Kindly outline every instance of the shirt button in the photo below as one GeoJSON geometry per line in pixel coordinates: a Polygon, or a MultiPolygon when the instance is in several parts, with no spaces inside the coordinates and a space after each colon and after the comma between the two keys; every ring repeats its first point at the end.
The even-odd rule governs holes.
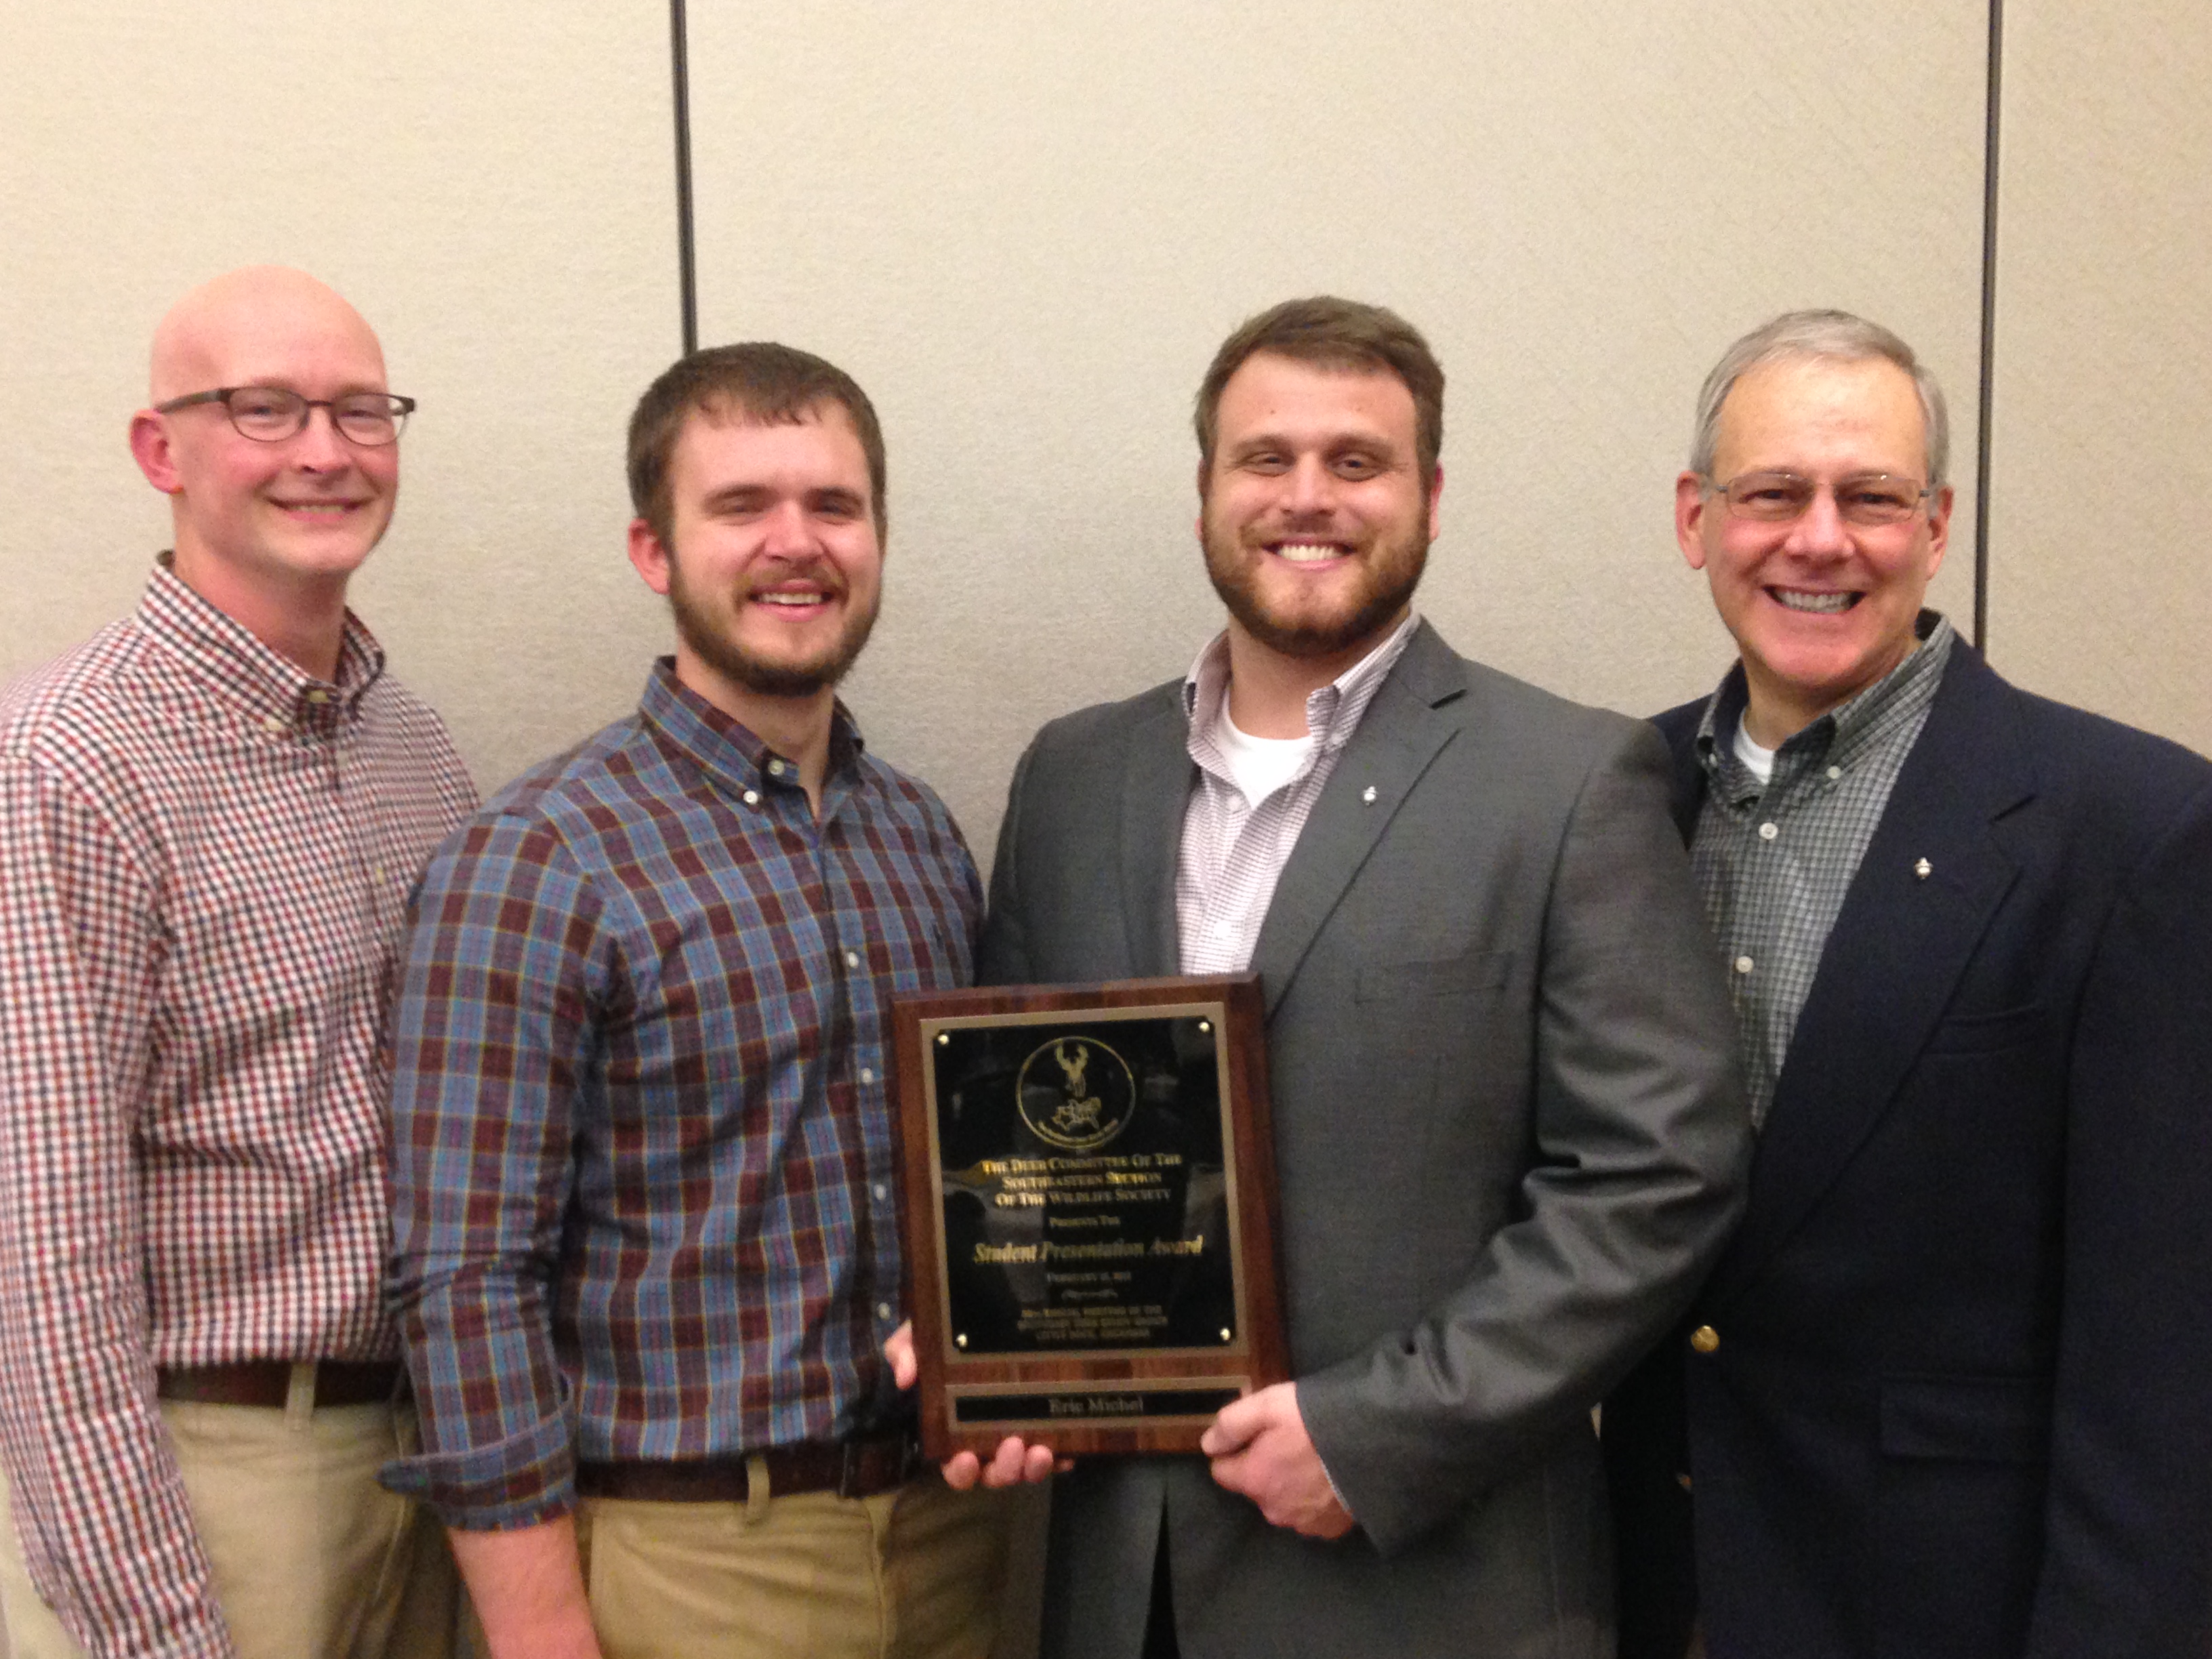
{"type": "Polygon", "coordinates": [[[306,695],[307,702],[319,706],[326,703],[329,700],[329,692],[320,689],[310,689],[306,695]]]}
{"type": "Polygon", "coordinates": [[[785,770],[784,763],[780,760],[771,760],[768,765],[767,769],[771,775],[781,777],[785,770]]]}
{"type": "Polygon", "coordinates": [[[1753,959],[1749,955],[1742,955],[1736,957],[1734,963],[1735,970],[1740,975],[1748,975],[1753,972],[1754,966],[1753,959]]]}
{"type": "Polygon", "coordinates": [[[884,1321],[889,1321],[892,1317],[893,1310],[891,1305],[886,1302],[878,1303],[876,1309],[878,1316],[884,1321]]]}
{"type": "Polygon", "coordinates": [[[1843,770],[1840,766],[1832,765],[1826,769],[1826,775],[1830,781],[1839,781],[1843,775],[1843,770]]]}
{"type": "Polygon", "coordinates": [[[860,964],[860,959],[857,952],[848,950],[843,953],[847,967],[857,969],[860,964]]]}
{"type": "Polygon", "coordinates": [[[889,1189],[886,1183],[878,1182],[873,1184],[872,1190],[873,1195],[878,1201],[888,1200],[889,1189]]]}
{"type": "Polygon", "coordinates": [[[744,793],[742,799],[744,804],[750,806],[757,806],[761,799],[759,794],[756,790],[747,789],[744,793]]]}
{"type": "Polygon", "coordinates": [[[1778,831],[1777,825],[1770,821],[1759,825],[1758,833],[1763,841],[1771,842],[1778,836],[1778,831]]]}
{"type": "Polygon", "coordinates": [[[863,1066],[859,1072],[859,1080],[863,1084],[872,1084],[874,1080],[874,1074],[872,1068],[863,1066]]]}
{"type": "Polygon", "coordinates": [[[289,722],[281,717],[272,715],[265,718],[263,723],[265,731],[273,735],[284,735],[289,729],[289,722]]]}
{"type": "Polygon", "coordinates": [[[1710,1325],[1701,1325],[1692,1333],[1689,1341],[1693,1350],[1700,1354],[1710,1354],[1717,1351],[1721,1342],[1716,1329],[1710,1325]]]}

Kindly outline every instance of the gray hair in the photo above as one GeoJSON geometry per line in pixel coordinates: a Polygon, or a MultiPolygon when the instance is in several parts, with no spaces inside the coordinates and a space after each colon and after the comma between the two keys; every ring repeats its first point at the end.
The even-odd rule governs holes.
{"type": "Polygon", "coordinates": [[[1879,359],[1893,364],[1911,378],[1923,413],[1928,488],[1937,489],[1947,484],[1949,439],[1948,409],[1943,393],[1934,375],[1903,339],[1885,327],[1849,313],[1835,310],[1804,310],[1781,314],[1740,338],[1728,349],[1705,380],[1698,398],[1690,468],[1700,477],[1710,478],[1717,448],[1720,413],[1728,396],[1742,375],[1752,369],[1778,360],[1810,358],[1857,362],[1879,359]]]}

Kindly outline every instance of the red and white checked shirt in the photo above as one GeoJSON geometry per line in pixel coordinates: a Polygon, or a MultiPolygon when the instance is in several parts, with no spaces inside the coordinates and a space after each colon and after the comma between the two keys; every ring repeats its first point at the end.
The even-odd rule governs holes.
{"type": "Polygon", "coordinates": [[[1401,625],[1343,676],[1309,694],[1304,707],[1309,730],[1316,738],[1309,764],[1255,807],[1233,780],[1214,733],[1226,717],[1230,672],[1226,634],[1218,635],[1200,654],[1185,680],[1185,708],[1190,721],[1188,750],[1199,769],[1199,781],[1188,800],[1182,830],[1176,886],[1181,971],[1191,975],[1242,972],[1249,967],[1275,886],[1311,811],[1370,703],[1408,644],[1420,620],[1410,611],[1401,625]]]}
{"type": "Polygon", "coordinates": [[[377,641],[349,616],[336,682],[316,681],[192,592],[164,563],[135,615],[0,691],[0,1442],[14,1518],[38,1590],[96,1656],[228,1655],[232,1650],[154,1401],[154,1368],[253,1358],[390,1358],[399,1352],[379,1289],[388,1242],[382,1031],[405,899],[431,848],[474,807],[474,789],[437,716],[387,676],[377,641]]]}

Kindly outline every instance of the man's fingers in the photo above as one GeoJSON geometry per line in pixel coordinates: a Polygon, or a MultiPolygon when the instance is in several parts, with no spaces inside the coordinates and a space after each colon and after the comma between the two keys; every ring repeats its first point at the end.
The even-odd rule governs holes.
{"type": "Polygon", "coordinates": [[[1210,1465],[1212,1479],[1224,1489],[1242,1496],[1254,1496],[1251,1473],[1252,1458],[1248,1452],[1240,1449],[1231,1454],[1212,1457],[1210,1465]]]}
{"type": "Polygon", "coordinates": [[[895,1384],[901,1391],[912,1388],[916,1379],[918,1367],[910,1322],[903,1322],[884,1343],[884,1352],[891,1367],[895,1384]]]}
{"type": "Polygon", "coordinates": [[[947,1486],[957,1491],[969,1491],[975,1486],[981,1470],[981,1463],[975,1452],[962,1450],[942,1465],[940,1472],[947,1486]]]}
{"type": "Polygon", "coordinates": [[[984,1482],[988,1487],[1001,1488],[1020,1484],[1024,1479],[1028,1448],[1018,1437],[1008,1437],[1001,1441],[984,1474],[984,1482]]]}
{"type": "Polygon", "coordinates": [[[1223,1407],[1201,1437],[1200,1449],[1207,1456],[1218,1459],[1237,1452],[1252,1442],[1265,1425],[1267,1414],[1254,1396],[1245,1396],[1223,1407]]]}

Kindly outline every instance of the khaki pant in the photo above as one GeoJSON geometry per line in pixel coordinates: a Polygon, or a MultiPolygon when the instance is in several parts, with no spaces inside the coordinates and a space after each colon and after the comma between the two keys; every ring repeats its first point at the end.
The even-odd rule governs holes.
{"type": "MultiPolygon", "coordinates": [[[[759,1497],[743,1503],[667,1503],[586,1498],[577,1514],[579,1546],[596,1630],[605,1659],[984,1659],[991,1649],[1001,1597],[1012,1509],[1004,1492],[953,1492],[933,1475],[873,1498],[845,1500],[828,1492],[759,1497]]],[[[755,1493],[766,1485],[756,1463],[755,1493]]]]}
{"type": "MultiPolygon", "coordinates": [[[[175,1447],[200,1539],[212,1565],[214,1588],[241,1659],[441,1659],[453,1654],[457,1577],[434,1516],[374,1484],[381,1463],[414,1449],[413,1412],[382,1405],[326,1408],[312,1413],[164,1401],[160,1409],[175,1447]]],[[[83,1659],[83,1651],[32,1589],[11,1514],[0,1529],[0,1609],[9,1659],[83,1659]]]]}

